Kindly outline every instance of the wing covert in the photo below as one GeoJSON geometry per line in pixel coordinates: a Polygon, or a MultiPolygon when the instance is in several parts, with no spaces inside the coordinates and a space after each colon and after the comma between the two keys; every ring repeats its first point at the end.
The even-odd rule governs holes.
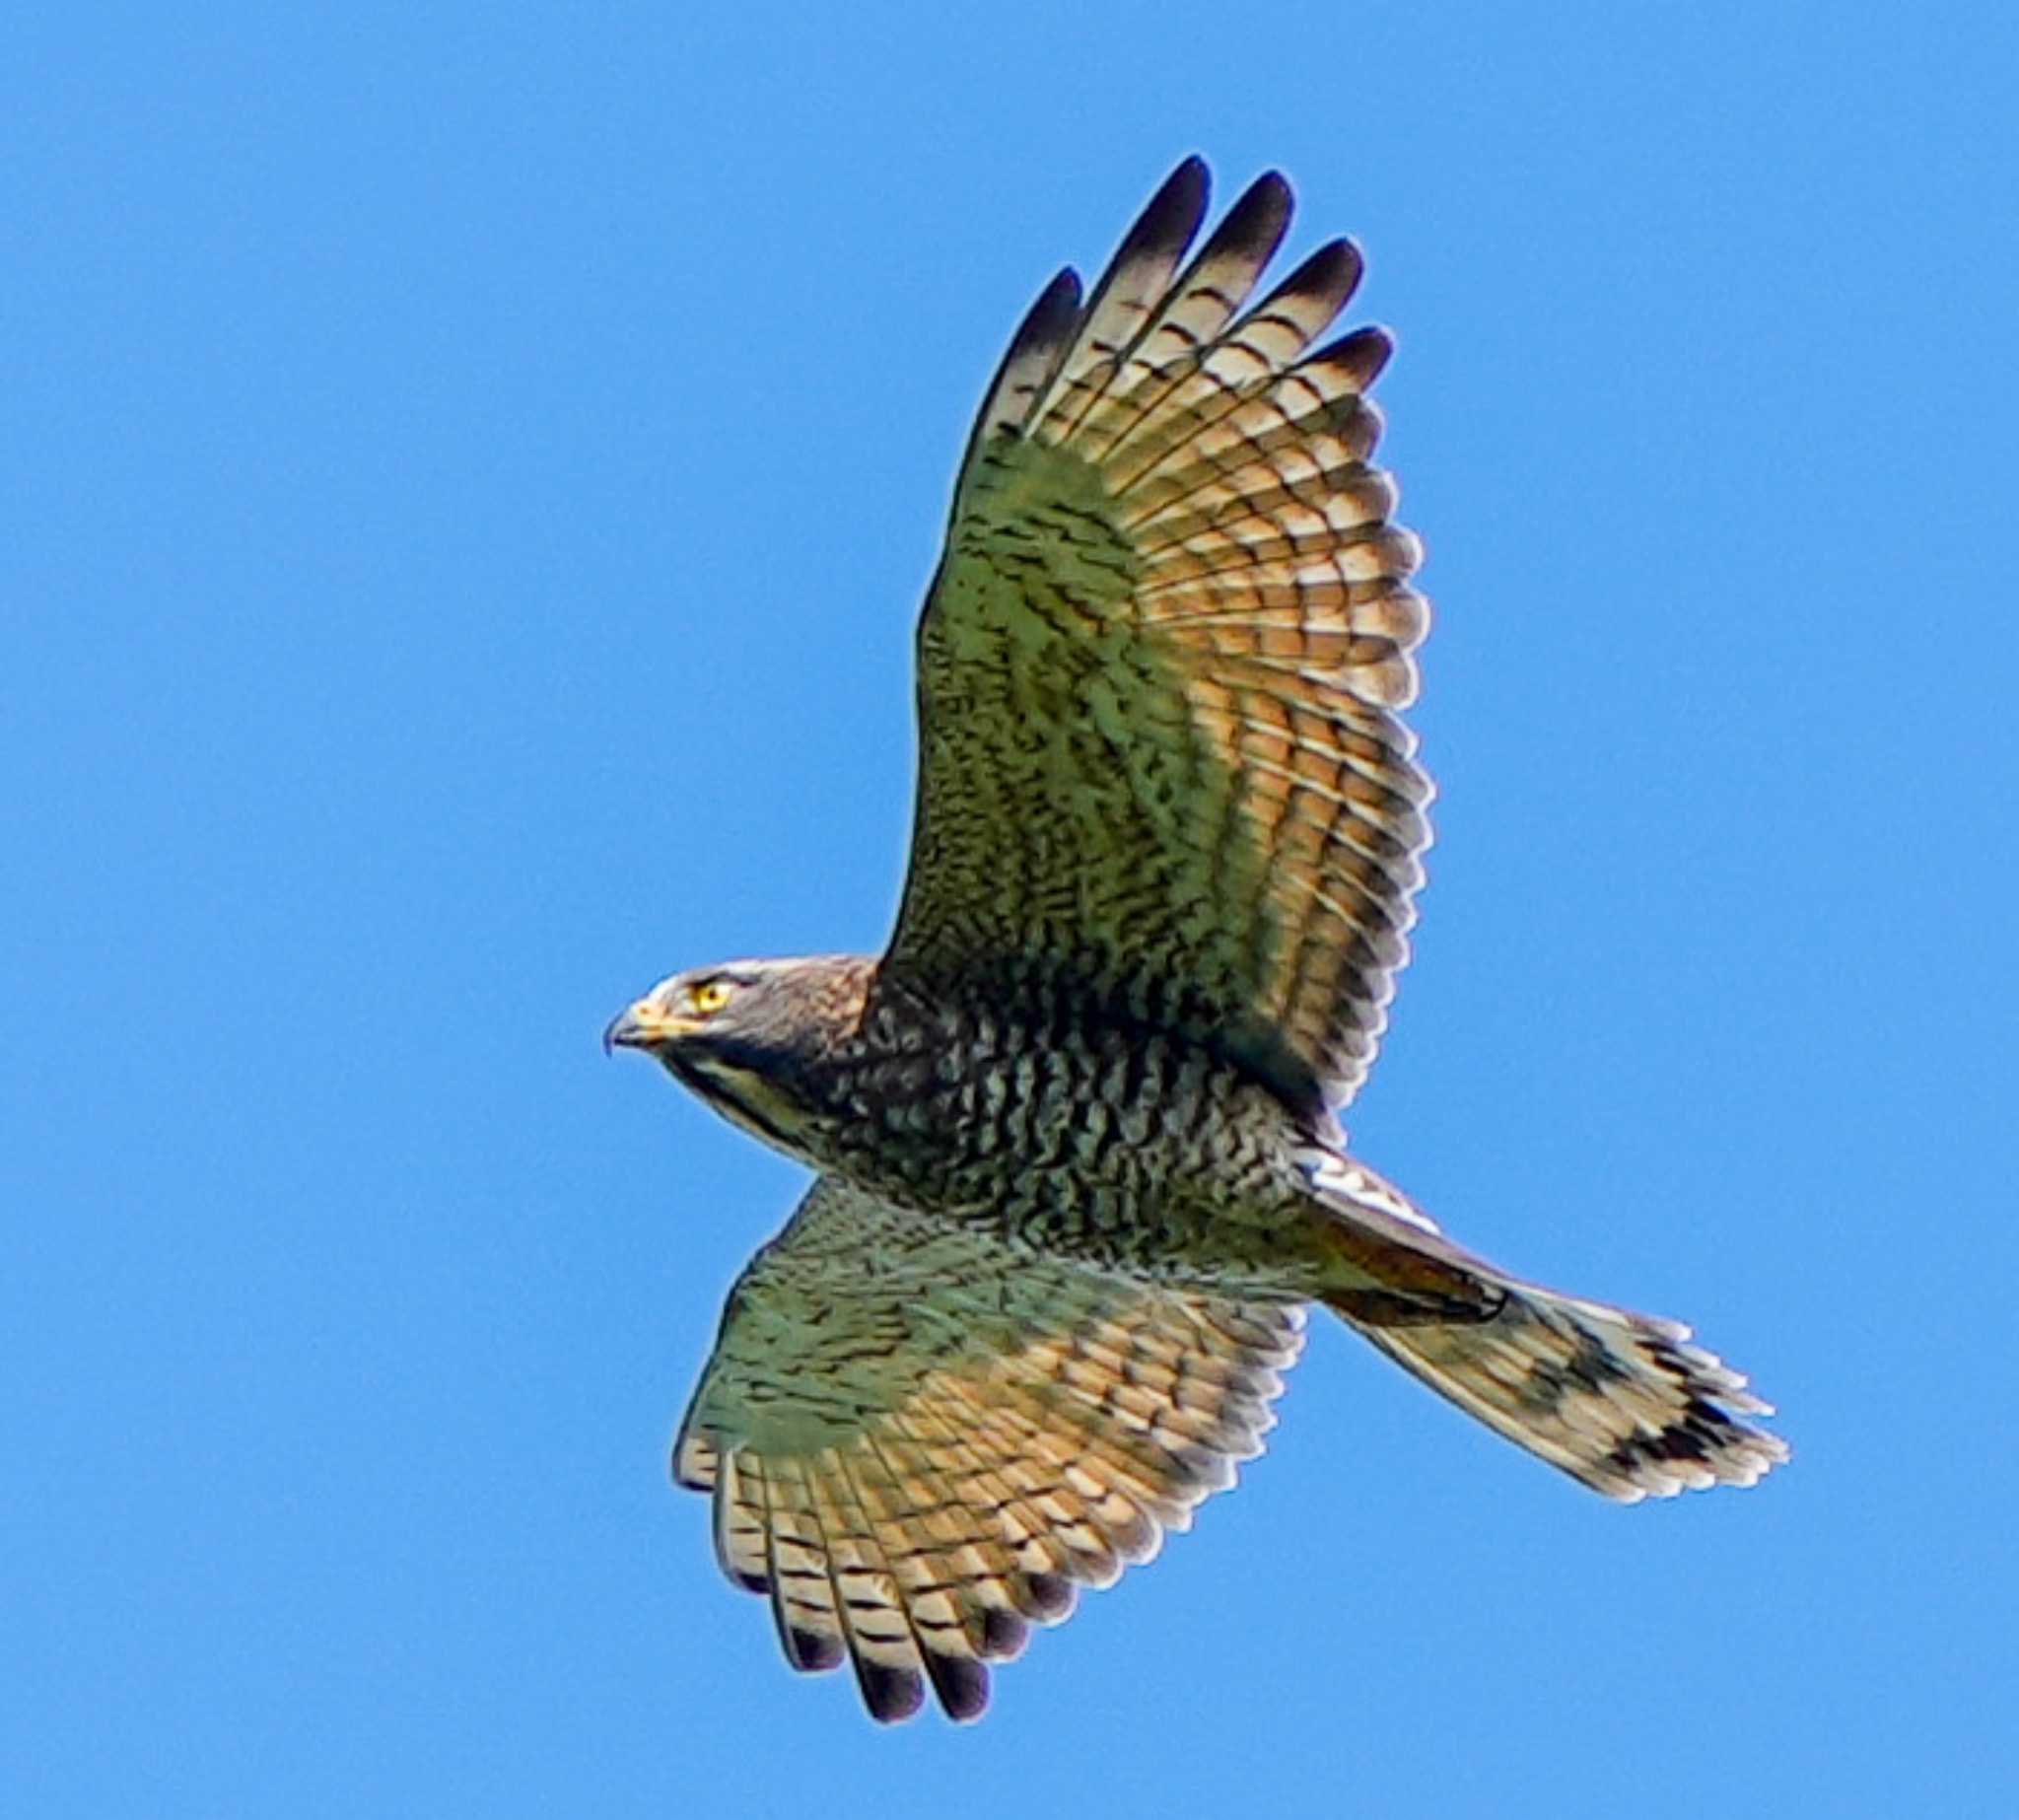
{"type": "Polygon", "coordinates": [[[1062,1621],[1082,1585],[1106,1586],[1130,1564],[1148,1561],[1208,1494],[1233,1484],[1236,1462],[1259,1454],[1285,1371],[1301,1349],[1302,1309],[1161,1291],[1013,1248],[999,1237],[909,1215],[827,1176],[817,1181],[785,1230],[758,1253],[730,1295],[719,1339],[673,1446],[675,1479],[713,1495],[717,1555],[734,1582],[769,1596],[788,1661],[810,1672],[853,1661],[868,1709],[881,1720],[911,1716],[929,1684],[951,1717],[975,1717],[988,1702],[988,1662],[1020,1654],[1031,1625],[1062,1621]]]}

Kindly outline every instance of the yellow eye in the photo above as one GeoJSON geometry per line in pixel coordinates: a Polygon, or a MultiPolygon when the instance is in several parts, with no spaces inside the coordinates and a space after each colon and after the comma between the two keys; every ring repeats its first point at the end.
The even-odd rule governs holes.
{"type": "Polygon", "coordinates": [[[703,1015],[711,1015],[721,1010],[731,999],[733,989],[723,979],[711,979],[696,984],[690,991],[690,1002],[695,1011],[703,1015]]]}

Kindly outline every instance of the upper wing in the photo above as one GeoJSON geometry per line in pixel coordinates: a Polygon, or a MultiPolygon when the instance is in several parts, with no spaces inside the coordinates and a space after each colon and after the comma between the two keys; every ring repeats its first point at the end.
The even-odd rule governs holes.
{"type": "Polygon", "coordinates": [[[1302,1310],[1172,1293],[1118,1280],[898,1211],[830,1177],[817,1181],[785,1230],[757,1254],[731,1295],[717,1345],[674,1444],[673,1473],[683,1486],[713,1492],[717,1552],[727,1574],[749,1590],[768,1592],[788,1661],[801,1670],[826,1670],[852,1656],[867,1706],[878,1719],[907,1718],[921,1706],[926,1677],[952,1717],[975,1717],[988,1702],[988,1660],[1019,1653],[1030,1622],[1057,1623],[1073,1609],[1077,1584],[1104,1585],[1156,1551],[1164,1530],[1187,1528],[1194,1505],[1234,1481],[1234,1462],[1259,1454],[1282,1377],[1301,1348],[1302,1310]]]}
{"type": "Polygon", "coordinates": [[[1396,711],[1413,699],[1427,605],[1405,583],[1420,559],[1416,539],[1393,524],[1394,485],[1369,459],[1381,422],[1365,391],[1391,351],[1385,334],[1365,328],[1307,352],[1353,292],[1361,262],[1348,242],[1326,245],[1259,305],[1239,314],[1289,220],[1289,187],[1274,173],[1251,185],[1181,274],[1177,268],[1203,218],[1208,175],[1196,158],[1180,168],[1147,208],[1083,310],[1071,272],[1053,282],[1018,331],[981,412],[959,478],[947,546],[919,629],[921,771],[911,869],[886,969],[941,982],[965,972],[1046,967],[1149,1015],[1229,1044],[1298,1097],[1347,1098],[1370,1065],[1411,925],[1432,792],[1396,711]]]}

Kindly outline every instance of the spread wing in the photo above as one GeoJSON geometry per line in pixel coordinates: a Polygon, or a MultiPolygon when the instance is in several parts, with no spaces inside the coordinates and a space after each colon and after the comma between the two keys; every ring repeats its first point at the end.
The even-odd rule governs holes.
{"type": "Polygon", "coordinates": [[[880,1720],[911,1716],[929,1681],[950,1716],[974,1718],[989,1699],[988,1661],[1019,1654],[1030,1623],[1057,1623],[1072,1611],[1078,1586],[1110,1584],[1126,1565],[1148,1561],[1208,1494],[1233,1484],[1235,1462],[1259,1454],[1282,1376],[1301,1348],[1302,1310],[1165,1292],[1016,1250],[997,1237],[907,1215],[830,1177],[817,1181],[785,1230],[755,1256],[730,1296],[718,1342],[675,1442],[672,1471],[681,1485],[713,1493],[717,1556],[733,1581],[769,1596],[787,1658],[795,1668],[819,1672],[852,1658],[868,1709],[880,1720]]]}
{"type": "Polygon", "coordinates": [[[1381,421],[1365,393],[1391,349],[1383,332],[1366,328],[1313,348],[1358,283],[1359,255],[1343,240],[1320,248],[1262,302],[1244,310],[1291,212],[1288,185],[1273,173],[1253,184],[1180,272],[1206,208],[1207,171],[1196,158],[1179,169],[1146,209],[1083,309],[1070,270],[1045,292],[1019,330],[982,408],[960,474],[946,548],[919,628],[920,785],[911,869],[885,970],[943,985],[960,974],[1065,973],[1101,997],[1232,1047],[1298,1098],[1344,1101],[1369,1068],[1407,946],[1432,791],[1397,712],[1413,699],[1427,605],[1407,584],[1419,547],[1393,521],[1394,485],[1370,460],[1381,421]]]}

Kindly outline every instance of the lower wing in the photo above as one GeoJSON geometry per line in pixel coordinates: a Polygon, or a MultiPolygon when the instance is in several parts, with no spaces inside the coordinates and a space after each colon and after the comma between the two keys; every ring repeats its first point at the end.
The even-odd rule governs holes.
{"type": "Polygon", "coordinates": [[[713,1495],[717,1555],[735,1583],[769,1596],[787,1659],[797,1669],[821,1672],[852,1660],[869,1711],[885,1721],[917,1713],[928,1682],[951,1717],[977,1717],[989,1699],[989,1661],[1019,1654],[1031,1623],[1054,1624],[1072,1612],[1079,1585],[1104,1585],[1155,1553],[1165,1531],[1188,1528],[1193,1508],[1261,1450],[1283,1376],[1302,1346],[1302,1310],[1173,1292],[1120,1280],[895,1209],[833,1178],[818,1180],[783,1233],[755,1256],[730,1296],[718,1342],[674,1444],[676,1481],[713,1495]]]}

